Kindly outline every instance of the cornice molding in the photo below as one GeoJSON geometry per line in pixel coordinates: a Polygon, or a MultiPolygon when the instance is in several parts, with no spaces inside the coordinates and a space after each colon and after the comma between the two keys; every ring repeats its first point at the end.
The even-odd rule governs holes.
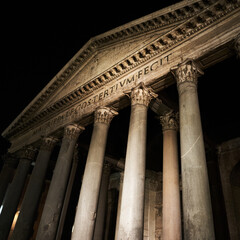
{"type": "Polygon", "coordinates": [[[155,12],[153,19],[142,17],[143,21],[137,20],[111,31],[91,39],[71,60],[30,104],[8,128],[4,131],[2,135],[7,138],[21,134],[31,128],[36,122],[41,123],[51,116],[55,115],[81,99],[84,99],[97,89],[109,82],[117,78],[155,56],[159,54],[163,54],[172,48],[182,43],[212,25],[232,12],[240,6],[239,1],[232,1],[224,0],[214,1],[211,0],[207,1],[183,1],[183,3],[174,5],[176,8],[170,8],[162,14],[161,9],[158,16],[155,12]],[[33,113],[49,99],[51,95],[58,90],[61,85],[70,79],[91,55],[101,47],[111,42],[118,41],[136,35],[142,34],[148,31],[166,26],[172,23],[181,21],[186,20],[174,28],[140,49],[136,52],[128,56],[120,62],[107,69],[102,73],[76,89],[39,113],[34,116],[33,113]]]}

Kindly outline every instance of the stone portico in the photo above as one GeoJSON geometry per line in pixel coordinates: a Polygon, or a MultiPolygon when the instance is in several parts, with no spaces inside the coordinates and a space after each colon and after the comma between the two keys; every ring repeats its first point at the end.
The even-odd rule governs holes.
{"type": "Polygon", "coordinates": [[[1,212],[0,217],[0,238],[13,240],[44,239],[92,239],[96,240],[155,239],[173,240],[210,239],[223,239],[227,237],[234,240],[240,238],[239,219],[239,208],[236,203],[239,199],[239,159],[236,153],[239,149],[239,138],[220,144],[217,148],[211,144],[202,124],[198,86],[205,71],[227,59],[239,56],[240,22],[240,2],[223,0],[213,1],[194,0],[180,2],[90,39],[19,115],[2,134],[11,144],[0,177],[1,212]],[[170,96],[166,96],[167,90],[175,87],[177,99],[174,104],[170,96]],[[219,181],[215,184],[211,175],[213,167],[219,170],[219,181]],[[208,161],[210,152],[218,149],[218,156],[214,162],[208,161]],[[218,221],[219,211],[225,213],[226,226],[222,228],[223,222],[218,221]],[[46,183],[48,179],[48,189],[47,196],[43,197],[43,189],[46,183]],[[17,209],[20,209],[17,220],[12,225],[17,209]],[[222,191],[222,203],[215,201],[222,191]],[[159,155],[150,151],[155,144],[159,155]],[[26,185],[27,174],[31,175],[26,185]],[[33,161],[33,170],[29,170],[33,161]],[[214,207],[219,203],[219,210],[214,207]],[[227,166],[228,159],[232,165],[227,166]]]}

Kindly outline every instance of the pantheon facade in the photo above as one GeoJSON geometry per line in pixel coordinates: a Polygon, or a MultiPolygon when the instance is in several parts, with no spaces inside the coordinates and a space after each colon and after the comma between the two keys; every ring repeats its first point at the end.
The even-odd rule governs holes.
{"type": "MultiPolygon", "coordinates": [[[[205,128],[203,122],[207,112],[200,107],[207,96],[211,84],[215,85],[211,98],[215,98],[221,83],[211,72],[218,71],[222,72],[226,62],[233,63],[239,74],[232,77],[226,75],[225,84],[232,86],[239,80],[240,54],[240,0],[185,0],[92,38],[80,49],[7,128],[1,135],[12,143],[7,154],[2,158],[4,162],[0,177],[0,240],[55,240],[66,239],[79,240],[138,240],[142,239],[187,240],[240,239],[240,135],[214,142],[211,138],[211,128],[205,128]]],[[[238,113],[239,103],[233,103],[238,113]]],[[[224,113],[224,108],[218,116],[224,113]]],[[[223,101],[219,98],[219,105],[223,101]]]]}

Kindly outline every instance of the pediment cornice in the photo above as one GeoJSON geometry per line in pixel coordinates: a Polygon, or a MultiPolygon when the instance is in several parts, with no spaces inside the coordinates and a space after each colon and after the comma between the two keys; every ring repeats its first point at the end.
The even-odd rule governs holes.
{"type": "Polygon", "coordinates": [[[40,93],[3,133],[3,136],[7,138],[21,134],[31,128],[36,124],[39,124],[50,118],[64,109],[70,106],[80,99],[84,99],[95,90],[126,73],[141,64],[159,54],[163,54],[173,48],[214,24],[216,22],[230,14],[234,11],[239,8],[239,2],[223,0],[215,1],[201,0],[203,1],[184,1],[180,3],[151,14],[105,33],[91,39],[83,47],[50,82],[40,93]],[[118,41],[151,31],[155,29],[162,28],[170,25],[175,26],[157,39],[146,45],[140,49],[95,77],[46,108],[37,114],[34,114],[60,87],[71,78],[86,61],[100,48],[118,41]]]}

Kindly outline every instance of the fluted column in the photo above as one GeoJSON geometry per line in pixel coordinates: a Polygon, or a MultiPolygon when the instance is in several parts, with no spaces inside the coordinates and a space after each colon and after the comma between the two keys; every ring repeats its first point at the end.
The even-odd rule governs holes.
{"type": "Polygon", "coordinates": [[[74,150],[76,142],[80,133],[85,129],[77,124],[71,124],[66,126],[64,130],[64,134],[59,154],[57,159],[56,164],[52,178],[47,197],[45,203],[36,238],[38,240],[51,240],[55,239],[57,228],[62,207],[66,188],[71,167],[73,155],[74,150]]]}
{"type": "Polygon", "coordinates": [[[12,235],[10,240],[28,240],[32,232],[32,229],[34,222],[35,213],[37,209],[39,200],[41,195],[42,188],[47,170],[48,165],[52,151],[54,146],[58,139],[51,137],[46,137],[42,139],[42,143],[37,157],[35,165],[30,178],[23,200],[21,207],[19,216],[12,235]]]}
{"type": "Polygon", "coordinates": [[[27,146],[23,151],[14,177],[11,184],[9,186],[5,195],[5,197],[3,201],[3,206],[2,211],[0,215],[0,239],[3,240],[7,239],[12,223],[14,216],[16,212],[17,208],[22,192],[25,182],[31,163],[35,157],[36,149],[30,146],[27,146]]]}
{"type": "Polygon", "coordinates": [[[101,183],[99,197],[97,209],[97,213],[95,226],[93,240],[101,240],[103,239],[104,227],[106,211],[107,201],[107,197],[109,181],[110,174],[111,170],[111,166],[109,163],[105,163],[103,169],[103,171],[101,183]]]}
{"type": "Polygon", "coordinates": [[[178,155],[177,137],[178,121],[178,115],[172,111],[171,111],[160,117],[160,121],[162,126],[163,134],[163,202],[162,219],[163,217],[162,225],[163,223],[162,232],[163,240],[181,240],[181,218],[180,197],[179,178],[178,155]]]}
{"type": "Polygon", "coordinates": [[[179,97],[180,129],[181,160],[182,174],[182,189],[183,205],[184,227],[184,240],[201,239],[215,239],[214,232],[211,202],[207,170],[205,153],[203,137],[197,91],[197,81],[198,75],[203,73],[193,60],[187,60],[172,70],[176,78],[179,97]]]}
{"type": "Polygon", "coordinates": [[[93,235],[96,216],[98,199],[101,180],[104,158],[106,144],[108,131],[110,123],[112,119],[117,113],[110,108],[104,107],[100,107],[95,111],[94,122],[94,126],[90,145],[87,159],[83,178],[79,200],[77,208],[73,230],[72,237],[71,239],[76,240],[84,239],[85,240],[92,240],[93,235]]]}
{"type": "Polygon", "coordinates": [[[157,96],[151,89],[146,87],[142,82],[139,85],[132,89],[130,93],[131,103],[131,110],[126,157],[124,174],[122,196],[121,205],[118,234],[117,239],[122,240],[124,239],[139,240],[143,238],[143,225],[144,203],[144,194],[145,172],[146,147],[147,127],[147,112],[150,101],[157,96]]]}

